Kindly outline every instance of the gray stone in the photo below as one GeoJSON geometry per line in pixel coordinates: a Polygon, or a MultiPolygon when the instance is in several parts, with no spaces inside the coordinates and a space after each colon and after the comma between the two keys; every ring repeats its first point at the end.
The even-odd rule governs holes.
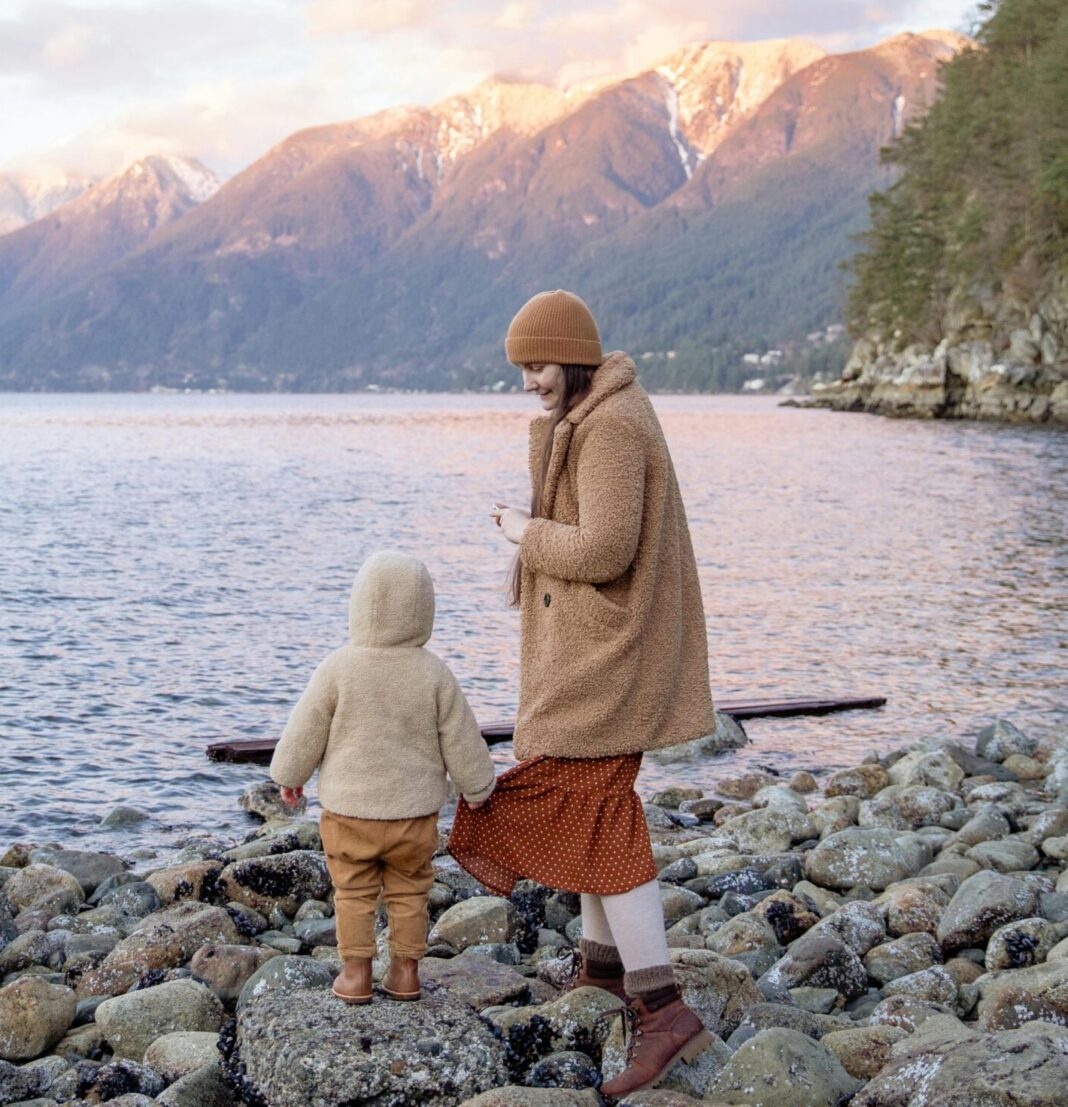
{"type": "Polygon", "coordinates": [[[158,1037],[176,1031],[218,1031],[223,1021],[223,1006],[207,986],[189,979],[178,979],[111,998],[100,1005],[96,1012],[96,1020],[117,1058],[142,1059],[148,1046],[158,1037]]]}
{"type": "Polygon", "coordinates": [[[469,946],[489,942],[509,942],[518,937],[524,928],[521,917],[509,900],[499,896],[478,896],[458,902],[441,914],[431,930],[429,938],[430,943],[445,942],[460,952],[469,946]]]}
{"type": "Polygon", "coordinates": [[[73,875],[58,867],[42,863],[33,863],[19,869],[5,881],[3,888],[5,898],[14,911],[43,910],[52,915],[75,908],[84,901],[85,895],[79,882],[73,875]]]}
{"type": "Polygon", "coordinates": [[[267,914],[277,907],[291,917],[306,899],[326,899],[332,887],[324,855],[318,851],[306,850],[295,850],[289,852],[229,863],[219,875],[217,885],[223,895],[267,914]]]}
{"type": "Polygon", "coordinates": [[[1003,839],[998,841],[989,841],[978,844],[967,851],[966,857],[977,862],[983,869],[989,869],[1004,873],[1033,868],[1039,862],[1039,855],[1036,849],[1025,842],[1009,839],[1003,839]]]}
{"type": "Polygon", "coordinates": [[[770,807],[750,811],[728,819],[720,825],[720,830],[733,838],[739,849],[746,853],[777,852],[788,850],[793,843],[816,837],[818,831],[806,814],[786,807],[770,807]]]}
{"type": "Polygon", "coordinates": [[[118,805],[110,810],[106,815],[102,817],[99,824],[102,829],[120,829],[139,824],[150,818],[145,812],[130,806],[118,805]]]}
{"type": "MultiPolygon", "coordinates": [[[[41,1095],[51,1087],[52,1077],[47,1071],[24,1066],[18,1066],[0,1059],[0,1104],[12,1104],[30,1099],[41,1095]]],[[[50,1098],[39,1102],[51,1104],[56,1101],[50,1098]]]]}
{"type": "Polygon", "coordinates": [[[925,826],[938,825],[942,816],[948,811],[959,805],[959,800],[954,794],[934,787],[918,785],[890,785],[870,800],[862,802],[858,819],[859,827],[883,827],[905,830],[913,830],[925,826]]]}
{"type": "Polygon", "coordinates": [[[774,987],[791,988],[802,986],[833,988],[846,1000],[862,995],[867,989],[867,973],[857,954],[841,941],[831,936],[810,933],[796,940],[781,959],[767,971],[761,979],[774,987]]]}
{"type": "Polygon", "coordinates": [[[890,829],[876,828],[847,828],[829,836],[804,855],[805,877],[817,886],[845,890],[860,884],[879,892],[892,883],[913,875],[930,860],[930,852],[918,852],[914,843],[901,843],[901,835],[890,829]]]}
{"type": "Polygon", "coordinates": [[[953,952],[960,949],[984,946],[996,929],[1007,923],[1033,916],[1038,905],[1038,892],[1023,881],[1011,876],[985,871],[981,871],[963,882],[943,913],[937,932],[937,937],[944,951],[953,952]]]}
{"type": "Polygon", "coordinates": [[[1013,922],[997,929],[990,939],[986,950],[985,965],[988,972],[1025,967],[1045,961],[1049,952],[1057,945],[1062,930],[1039,916],[1013,922]]]}
{"type": "Polygon", "coordinates": [[[1021,754],[1032,757],[1037,751],[1038,746],[1035,740],[1025,735],[1008,720],[997,719],[994,723],[982,729],[977,740],[976,750],[979,755],[995,762],[1003,762],[1010,754],[1021,754]]]}
{"type": "Polygon", "coordinates": [[[156,1097],[160,1107],[238,1107],[238,1101],[230,1088],[225,1082],[219,1060],[215,1060],[177,1080],[156,1097]]]}
{"type": "Polygon", "coordinates": [[[853,1100],[850,1107],[905,1107],[920,1100],[912,1098],[917,1088],[922,1088],[923,1103],[932,1107],[1023,1107],[1062,1107],[1068,1080],[1068,1041],[1062,1028],[1034,1021],[1018,1029],[995,1034],[946,1034],[926,1043],[907,1040],[895,1044],[892,1059],[853,1100]]]}
{"type": "Polygon", "coordinates": [[[105,879],[126,871],[126,866],[121,859],[111,853],[73,850],[55,850],[44,848],[31,852],[31,861],[51,865],[73,875],[81,887],[84,895],[89,896],[105,879]]]}
{"type": "MultiPolygon", "coordinates": [[[[506,1085],[480,1094],[464,1102],[463,1107],[600,1107],[603,1101],[594,1089],[579,1090],[554,1088],[550,1089],[525,1087],[516,1085],[506,1085]]],[[[633,1101],[628,1100],[628,1105],[633,1101]]]]}
{"type": "Polygon", "coordinates": [[[456,1107],[480,1092],[505,1084],[508,1078],[503,1046],[487,1023],[467,1005],[450,997],[445,988],[427,989],[420,1003],[381,1003],[349,1006],[328,993],[307,990],[258,996],[238,1013],[234,1048],[226,1062],[229,1070],[239,1076],[247,1093],[261,1096],[270,1107],[304,1104],[382,1103],[402,1107],[419,1104],[429,1107],[456,1107]]]}
{"type": "Polygon", "coordinates": [[[812,935],[827,935],[838,939],[862,957],[872,948],[885,940],[886,933],[881,910],[875,905],[862,901],[848,901],[815,924],[808,933],[812,935]]]}
{"type": "Polygon", "coordinates": [[[955,1019],[955,1013],[949,1006],[937,1002],[904,995],[891,995],[881,1002],[874,1008],[869,1016],[869,1026],[895,1026],[901,1028],[912,1034],[930,1018],[945,1016],[955,1019]]]}
{"type": "Polygon", "coordinates": [[[952,1006],[957,1003],[957,985],[953,978],[943,966],[938,965],[896,978],[882,987],[885,995],[902,995],[952,1006]]]}
{"type": "Polygon", "coordinates": [[[979,992],[978,1020],[984,1029],[992,1031],[1014,1029],[1031,1020],[1043,1020],[1068,1026],[1068,962],[1054,961],[1028,967],[984,975],[976,981],[979,992]]]}
{"type": "Polygon", "coordinates": [[[447,990],[453,999],[465,1003],[478,1010],[488,1006],[529,998],[530,981],[513,968],[468,947],[460,956],[452,958],[427,958],[422,962],[420,971],[423,981],[436,983],[447,990]]]}
{"type": "Polygon", "coordinates": [[[789,1029],[774,1028],[763,1031],[740,1046],[712,1086],[707,1098],[719,1104],[747,1104],[753,1107],[795,1107],[802,1102],[808,1107],[837,1107],[847,1101],[862,1085],[848,1074],[831,1052],[805,1035],[789,1029]]]}
{"type": "Polygon", "coordinates": [[[308,956],[283,955],[273,957],[266,961],[247,978],[238,995],[237,1004],[238,1012],[251,999],[274,991],[287,992],[305,989],[329,990],[336,974],[332,968],[308,956]]]}
{"type": "Polygon", "coordinates": [[[199,948],[188,963],[192,978],[208,985],[223,1002],[236,1000],[248,978],[268,960],[279,955],[275,950],[254,946],[218,943],[210,943],[199,948]]]}
{"type": "Polygon", "coordinates": [[[942,962],[942,951],[936,939],[927,932],[913,932],[873,948],[864,956],[864,963],[870,977],[882,986],[895,980],[929,968],[942,962]]]}
{"type": "Polygon", "coordinates": [[[23,976],[0,988],[0,1059],[11,1062],[28,1061],[43,1054],[62,1038],[73,1023],[76,1010],[76,999],[73,991],[35,976],[23,976]]]}
{"type": "Polygon", "coordinates": [[[892,1055],[892,1046],[897,1042],[908,1037],[907,1032],[899,1027],[879,1026],[875,1027],[857,1027],[826,1033],[819,1042],[834,1054],[847,1072],[856,1079],[866,1082],[871,1079],[889,1063],[892,1055]]]}
{"type": "Polygon", "coordinates": [[[176,1031],[161,1035],[150,1043],[144,1053],[144,1062],[149,1065],[163,1077],[165,1083],[169,1084],[207,1065],[220,1062],[218,1046],[219,1038],[218,1032],[204,1031],[176,1031]]]}

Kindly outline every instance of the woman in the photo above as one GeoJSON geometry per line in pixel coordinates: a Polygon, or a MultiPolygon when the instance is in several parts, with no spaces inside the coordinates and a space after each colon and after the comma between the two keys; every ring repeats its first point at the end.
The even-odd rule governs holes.
{"type": "Polygon", "coordinates": [[[492,890],[507,896],[520,876],[582,894],[581,960],[575,985],[597,985],[625,998],[630,1038],[627,1068],[601,1090],[618,1097],[655,1084],[678,1058],[694,1059],[711,1040],[696,1014],[684,1004],[674,982],[648,830],[634,784],[643,751],[688,741],[716,729],[708,675],[706,630],[697,572],[681,497],[662,429],[630,357],[620,351],[603,356],[598,328],[583,300],[558,289],[535,296],[514,316],[506,339],[507,356],[522,370],[525,391],[538,393],[547,414],[532,419],[530,435],[531,512],[496,504],[493,514],[505,537],[518,546],[511,593],[521,612],[520,692],[514,747],[519,764],[500,777],[497,789],[476,815],[461,799],[448,847],[459,862],[492,890]]]}

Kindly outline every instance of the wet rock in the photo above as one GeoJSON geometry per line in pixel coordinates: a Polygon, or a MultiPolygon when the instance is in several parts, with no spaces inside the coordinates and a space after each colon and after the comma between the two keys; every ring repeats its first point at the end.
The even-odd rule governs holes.
{"type": "Polygon", "coordinates": [[[840,1107],[861,1087],[845,1070],[829,1050],[797,1031],[776,1028],[763,1031],[739,1047],[711,1088],[707,1098],[722,1104],[748,1104],[761,1107],[796,1107],[800,1102],[809,1107],[840,1107]]]}
{"type": "Polygon", "coordinates": [[[1043,962],[1059,940],[1063,930],[1040,917],[1034,917],[1001,926],[991,937],[986,950],[985,967],[990,972],[1025,967],[1043,962]]]}
{"type": "Polygon", "coordinates": [[[117,945],[98,967],[85,973],[77,983],[78,998],[101,994],[118,995],[126,991],[141,978],[154,970],[174,968],[187,962],[200,947],[213,942],[235,943],[238,936],[232,920],[224,909],[195,901],[184,901],[146,917],[137,923],[135,931],[117,945]]]}
{"type": "Polygon", "coordinates": [[[286,992],[307,989],[328,991],[337,973],[334,969],[308,956],[282,955],[269,958],[248,978],[238,994],[237,1005],[238,1012],[252,999],[275,991],[286,992]]]}
{"type": "Polygon", "coordinates": [[[78,882],[84,895],[89,896],[105,879],[125,871],[126,867],[121,859],[110,853],[72,850],[54,850],[45,848],[33,851],[30,861],[53,866],[73,875],[78,882]]]}
{"type": "Polygon", "coordinates": [[[532,1065],[524,1077],[525,1084],[540,1088],[554,1088],[577,1089],[600,1087],[602,1073],[589,1057],[578,1051],[564,1051],[551,1054],[532,1065]]]}
{"type": "Polygon", "coordinates": [[[504,1048],[489,1025],[467,1005],[452,998],[445,988],[428,989],[419,1003],[346,1004],[327,993],[305,990],[285,994],[271,993],[256,997],[240,1011],[226,1065],[240,1081],[244,1096],[257,1095],[270,1107],[304,1104],[388,1103],[401,1107],[422,1103],[431,1107],[453,1107],[481,1092],[508,1082],[504,1048]]]}
{"type": "Polygon", "coordinates": [[[1038,750],[1037,742],[1024,734],[1008,720],[998,719],[992,724],[982,729],[979,734],[976,745],[976,752],[980,756],[996,762],[1002,762],[1012,754],[1021,754],[1032,757],[1038,750]]]}
{"type": "Polygon", "coordinates": [[[140,824],[150,818],[146,813],[136,808],[130,806],[118,805],[110,810],[106,815],[101,818],[99,825],[104,829],[122,829],[140,824]]]}
{"type": "Polygon", "coordinates": [[[870,977],[882,986],[892,981],[926,969],[942,961],[941,947],[933,936],[925,932],[914,932],[872,948],[864,957],[864,965],[870,977]]]}
{"type": "Polygon", "coordinates": [[[52,915],[75,908],[86,899],[81,885],[73,875],[58,867],[42,863],[31,863],[20,869],[5,882],[3,888],[5,898],[15,911],[40,910],[52,915]]]}
{"type": "Polygon", "coordinates": [[[304,901],[310,898],[325,899],[332,888],[323,853],[307,850],[296,850],[286,853],[234,862],[227,865],[218,876],[217,885],[223,895],[267,914],[278,907],[290,918],[304,901]]]}
{"type": "Polygon", "coordinates": [[[737,870],[701,877],[687,885],[692,890],[708,899],[717,899],[729,891],[747,894],[768,889],[770,886],[761,871],[749,868],[741,868],[737,870]]]}
{"type": "Polygon", "coordinates": [[[976,982],[980,995],[978,1013],[979,1024],[985,1029],[993,1031],[1014,1029],[1031,1020],[1043,1020],[1068,1026],[1068,962],[1058,961],[982,976],[976,982]]]}
{"type": "Polygon", "coordinates": [[[829,779],[824,790],[827,797],[846,796],[854,796],[860,799],[869,799],[891,784],[889,773],[882,766],[875,764],[864,764],[852,768],[844,769],[834,773],[829,779]]]}
{"type": "Polygon", "coordinates": [[[788,783],[788,787],[794,791],[803,794],[809,794],[818,790],[819,786],[817,781],[813,775],[807,771],[802,770],[793,774],[788,783]]]}
{"type": "Polygon", "coordinates": [[[144,1054],[144,1062],[161,1075],[165,1083],[169,1084],[205,1066],[218,1063],[220,1059],[218,1047],[219,1036],[217,1032],[195,1031],[178,1031],[161,1035],[149,1044],[144,1054]]]}
{"type": "Polygon", "coordinates": [[[943,913],[937,932],[937,937],[944,951],[949,952],[971,947],[982,947],[999,926],[1035,915],[1038,904],[1038,892],[1023,881],[1011,876],[985,871],[981,871],[963,882],[943,913]]]}
{"type": "Polygon", "coordinates": [[[894,1044],[892,1059],[853,1100],[850,1107],[899,1107],[911,1101],[901,1097],[906,1090],[922,1087],[924,1103],[934,1107],[953,1107],[957,1105],[1026,1105],[1030,1107],[1056,1107],[1064,1103],[1064,1090],[1068,1081],[1068,1041],[1062,1028],[1034,1021],[1019,1029],[984,1036],[977,1033],[949,1034],[930,1040],[913,1043],[911,1039],[894,1044]]]}
{"type": "Polygon", "coordinates": [[[804,856],[805,877],[814,884],[831,889],[848,890],[860,884],[879,892],[892,883],[913,875],[930,860],[929,848],[917,845],[915,841],[902,843],[900,835],[889,829],[873,828],[847,828],[826,838],[804,856]]]}
{"type": "Polygon", "coordinates": [[[826,1034],[820,1039],[820,1043],[834,1054],[849,1075],[859,1080],[867,1082],[877,1075],[891,1060],[893,1044],[908,1037],[907,1032],[899,1027],[877,1026],[836,1030],[826,1034]]]}
{"type": "Polygon", "coordinates": [[[254,946],[211,943],[198,949],[188,963],[192,977],[210,987],[219,999],[225,1002],[236,1000],[247,980],[267,961],[279,955],[277,951],[254,946]]]}
{"type": "Polygon", "coordinates": [[[75,994],[68,988],[60,986],[34,976],[23,976],[0,989],[0,1059],[11,1062],[28,1061],[44,1053],[59,1040],[73,1024],[76,1008],[75,994]]]}
{"type": "Polygon", "coordinates": [[[168,867],[149,874],[145,880],[156,892],[162,905],[168,905],[185,899],[206,900],[214,890],[217,879],[223,868],[223,864],[216,860],[202,860],[168,867]]]}
{"type": "Polygon", "coordinates": [[[681,857],[659,870],[658,879],[661,883],[669,883],[680,884],[697,876],[697,866],[691,857],[681,857]]]}
{"type": "MultiPolygon", "coordinates": [[[[6,1061],[0,1060],[0,1104],[13,1104],[40,1096],[51,1087],[52,1077],[47,1071],[18,1066],[6,1061]]],[[[47,1104],[54,1104],[54,1100],[50,1098],[38,1101],[47,1104]]]]}
{"type": "Polygon", "coordinates": [[[241,808],[265,820],[279,819],[288,821],[305,813],[307,806],[307,797],[302,795],[296,805],[292,807],[282,801],[280,787],[272,781],[264,781],[246,788],[238,802],[241,808]]]}
{"type": "Polygon", "coordinates": [[[785,1028],[797,1031],[815,1040],[819,1040],[826,1033],[849,1025],[848,1021],[823,1013],[813,1013],[794,1006],[771,1002],[763,1002],[750,1007],[742,1021],[729,1037],[728,1044],[732,1051],[761,1031],[772,1028],[785,1028]]]}
{"type": "Polygon", "coordinates": [[[445,988],[455,1000],[465,1003],[478,1010],[488,1006],[524,999],[529,996],[530,981],[513,968],[468,948],[459,956],[447,959],[429,958],[423,961],[420,970],[422,979],[445,988]]]}
{"type": "Polygon", "coordinates": [[[158,1037],[177,1031],[195,1031],[218,1032],[223,1020],[223,1010],[220,1002],[206,986],[189,979],[178,979],[111,998],[100,1005],[96,1012],[96,1019],[117,1058],[141,1059],[149,1045],[158,1037]]]}
{"type": "Polygon", "coordinates": [[[438,919],[431,930],[429,938],[430,943],[445,942],[460,952],[472,945],[489,942],[509,942],[520,936],[524,929],[522,919],[515,907],[505,898],[497,896],[477,896],[462,901],[447,909],[438,919]]]}
{"type": "Polygon", "coordinates": [[[867,986],[867,973],[857,954],[840,940],[830,936],[810,933],[798,939],[789,948],[786,953],[764,976],[770,984],[787,989],[802,986],[834,988],[846,1001],[863,994],[867,986]]]}

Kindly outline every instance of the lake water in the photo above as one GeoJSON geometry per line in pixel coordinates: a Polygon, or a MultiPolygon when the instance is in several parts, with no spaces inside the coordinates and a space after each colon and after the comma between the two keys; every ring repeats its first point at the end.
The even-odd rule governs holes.
{"type": "MultiPolygon", "coordinates": [[[[454,668],[482,722],[512,717],[517,689],[518,617],[502,600],[512,549],[486,514],[493,499],[527,505],[526,431],[536,401],[523,395],[7,395],[0,400],[0,847],[18,838],[121,851],[148,844],[163,856],[203,832],[235,837],[256,825],[236,800],[266,769],[210,763],[203,748],[212,741],[276,736],[317,661],[345,639],[348,589],[362,558],[379,547],[398,546],[426,560],[437,585],[437,623],[430,645],[454,668]],[[152,818],[132,831],[102,832],[98,819],[119,802],[140,808],[152,818]]],[[[719,775],[750,763],[825,771],[933,734],[967,737],[999,714],[1038,734],[1068,727],[1068,433],[960,422],[918,422],[778,407],[773,397],[655,397],[688,509],[704,594],[714,697],[764,699],[869,694],[888,696],[886,708],[821,717],[750,721],[745,751],[681,768],[644,764],[638,783],[643,794],[681,779],[708,789],[719,775]]],[[[502,767],[513,762],[505,746],[493,750],[502,767]]]]}

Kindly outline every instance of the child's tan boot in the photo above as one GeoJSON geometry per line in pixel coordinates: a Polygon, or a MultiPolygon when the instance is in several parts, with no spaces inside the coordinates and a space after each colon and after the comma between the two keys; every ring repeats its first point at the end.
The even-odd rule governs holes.
{"type": "Polygon", "coordinates": [[[372,1000],[372,959],[368,957],[345,959],[341,973],[335,979],[332,986],[332,993],[350,1004],[369,1004],[372,1000]]]}
{"type": "Polygon", "coordinates": [[[420,981],[418,971],[419,963],[418,959],[406,957],[393,957],[381,982],[382,989],[390,998],[398,1000],[418,1000],[421,995],[420,981]]]}

